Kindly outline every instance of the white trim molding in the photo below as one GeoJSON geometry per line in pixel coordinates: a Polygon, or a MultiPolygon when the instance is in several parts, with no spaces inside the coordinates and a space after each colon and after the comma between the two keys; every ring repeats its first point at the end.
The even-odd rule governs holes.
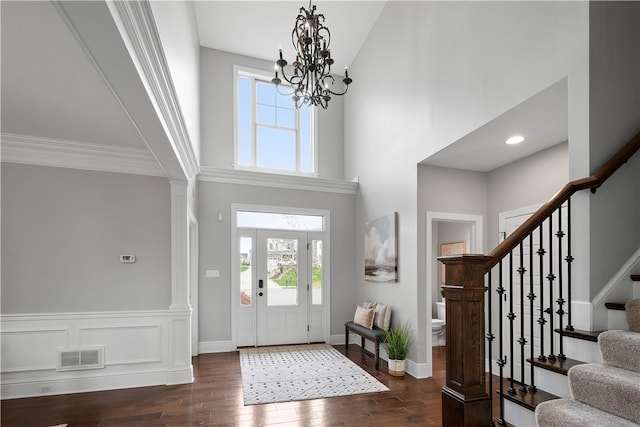
{"type": "Polygon", "coordinates": [[[188,310],[152,310],[146,311],[28,314],[0,315],[2,349],[1,392],[3,399],[50,395],[134,387],[188,383],[193,381],[193,371],[190,363],[183,363],[182,353],[189,355],[185,345],[189,337],[182,324],[190,322],[188,310]],[[104,347],[104,368],[56,371],[58,350],[83,348],[104,347]]]}
{"type": "Polygon", "coordinates": [[[214,353],[229,352],[236,351],[235,347],[229,339],[228,341],[219,341],[199,342],[199,346],[198,346],[200,354],[205,353],[214,353]]]}
{"type": "Polygon", "coordinates": [[[631,275],[640,270],[640,247],[631,256],[592,300],[593,316],[592,330],[601,330],[608,329],[608,310],[605,306],[605,302],[610,301],[625,301],[634,297],[634,291],[630,277],[631,275]]]}
{"type": "Polygon", "coordinates": [[[2,162],[55,167],[154,176],[167,176],[154,157],[148,150],[116,146],[111,146],[89,143],[6,133],[2,133],[2,162]]]}
{"type": "Polygon", "coordinates": [[[178,99],[155,22],[149,1],[126,2],[122,1],[108,1],[107,4],[116,21],[123,25],[117,25],[129,48],[129,52],[137,66],[138,71],[151,98],[159,118],[162,122],[172,145],[174,151],[188,179],[194,178],[199,172],[199,165],[187,129],[185,121],[178,99]]]}
{"type": "Polygon", "coordinates": [[[201,173],[198,177],[198,181],[205,182],[221,183],[258,186],[297,190],[314,191],[345,194],[356,194],[358,186],[358,182],[353,182],[309,177],[266,173],[240,170],[224,169],[202,166],[201,173]]]}

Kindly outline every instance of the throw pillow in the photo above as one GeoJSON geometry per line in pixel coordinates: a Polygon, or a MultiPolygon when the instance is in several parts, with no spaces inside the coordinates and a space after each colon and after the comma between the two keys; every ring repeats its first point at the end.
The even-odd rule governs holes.
{"type": "Polygon", "coordinates": [[[391,308],[389,305],[377,303],[375,308],[374,325],[379,328],[386,331],[389,329],[390,324],[391,312],[391,308]]]}
{"type": "Polygon", "coordinates": [[[364,308],[375,308],[376,306],[376,302],[374,301],[370,301],[366,300],[368,301],[364,301],[360,306],[364,308]]]}
{"type": "Polygon", "coordinates": [[[625,305],[625,308],[629,330],[633,332],[640,332],[640,299],[636,299],[628,301],[625,305]]]}
{"type": "Polygon", "coordinates": [[[372,308],[364,308],[360,306],[357,306],[354,318],[354,323],[362,326],[368,329],[372,329],[375,314],[375,310],[372,308]]]}

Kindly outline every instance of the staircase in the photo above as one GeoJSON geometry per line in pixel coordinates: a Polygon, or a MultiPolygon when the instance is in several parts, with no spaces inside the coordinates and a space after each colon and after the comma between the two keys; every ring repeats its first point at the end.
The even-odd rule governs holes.
{"type": "MultiPolygon", "coordinates": [[[[539,404],[535,410],[536,423],[540,427],[582,427],[590,425],[605,426],[638,426],[640,422],[640,363],[640,333],[627,331],[605,331],[598,336],[598,344],[603,361],[602,363],[580,364],[574,366],[567,372],[572,398],[550,400],[539,404]]],[[[640,316],[640,306],[637,314],[640,316]]]]}
{"type": "MultiPolygon", "coordinates": [[[[593,193],[640,149],[639,133],[592,176],[567,184],[488,255],[456,255],[437,258],[444,264],[446,278],[445,289],[447,320],[447,377],[442,392],[443,424],[470,427],[491,425],[542,426],[579,426],[638,425],[640,419],[640,334],[618,331],[579,331],[572,321],[592,314],[584,312],[585,303],[573,302],[572,264],[575,260],[572,253],[571,220],[571,198],[574,193],[588,189],[593,193]],[[492,381],[486,381],[485,366],[500,379],[497,390],[493,389],[492,381]],[[491,414],[494,396],[500,399],[499,414],[491,414]],[[537,421],[534,416],[534,410],[540,414],[537,421]]],[[[612,304],[609,312],[625,313],[620,304],[612,304]]],[[[630,279],[636,286],[639,278],[635,266],[630,279]]],[[[638,299],[637,285],[632,296],[638,299]]]]}
{"type": "MultiPolygon", "coordinates": [[[[599,426],[638,426],[640,421],[640,356],[640,333],[619,330],[595,331],[567,330],[555,331],[565,339],[567,354],[580,357],[581,361],[570,358],[552,360],[548,359],[528,358],[527,362],[537,368],[534,382],[545,388],[528,389],[523,393],[517,386],[512,394],[506,392],[509,381],[505,382],[503,393],[498,392],[507,403],[503,419],[509,420],[511,424],[521,427],[599,426]],[[593,395],[601,394],[615,396],[614,400],[621,407],[635,410],[631,418],[624,413],[596,404],[590,404],[591,400],[582,398],[585,390],[596,390],[593,395]],[[597,372],[602,375],[594,381],[593,377],[584,373],[597,372]],[[617,388],[622,385],[623,393],[612,393],[617,388]]],[[[636,318],[635,322],[624,320],[626,330],[630,327],[640,332],[640,299],[617,304],[615,310],[620,306],[623,314],[636,318]]]]}

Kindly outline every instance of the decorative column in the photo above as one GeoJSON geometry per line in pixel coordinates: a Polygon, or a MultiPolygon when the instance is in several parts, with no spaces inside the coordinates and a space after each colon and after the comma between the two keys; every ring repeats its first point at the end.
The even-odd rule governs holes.
{"type": "Polygon", "coordinates": [[[486,387],[485,360],[485,266],[491,257],[483,255],[455,255],[437,258],[445,265],[445,277],[446,323],[446,382],[442,390],[442,413],[444,426],[489,426],[491,421],[491,403],[486,387]]]}
{"type": "Polygon", "coordinates": [[[171,181],[171,303],[168,313],[168,328],[169,342],[168,349],[167,384],[173,384],[188,383],[193,381],[193,371],[191,361],[191,319],[192,311],[189,300],[189,246],[188,185],[187,181],[171,181]]]}

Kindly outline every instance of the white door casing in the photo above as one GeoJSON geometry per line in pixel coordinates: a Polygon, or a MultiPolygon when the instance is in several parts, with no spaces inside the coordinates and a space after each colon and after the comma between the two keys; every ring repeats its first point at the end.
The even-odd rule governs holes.
{"type": "MultiPolygon", "coordinates": [[[[231,296],[232,332],[231,349],[245,346],[268,345],[264,343],[280,344],[298,342],[329,342],[330,306],[330,212],[326,210],[299,208],[290,208],[256,205],[232,204],[232,289],[231,296]],[[266,297],[264,304],[260,301],[258,284],[259,262],[263,266],[267,259],[262,256],[258,240],[264,240],[258,237],[261,233],[272,236],[285,236],[289,233],[299,234],[304,242],[298,249],[304,249],[304,254],[298,258],[306,265],[300,277],[305,283],[300,287],[305,292],[299,298],[305,298],[302,307],[306,307],[306,314],[302,315],[304,309],[266,307],[266,297]],[[324,231],[299,231],[269,230],[238,226],[236,213],[240,211],[310,215],[321,215],[324,220],[324,231]],[[282,337],[276,341],[269,338],[259,338],[258,329],[265,327],[266,323],[260,320],[267,316],[271,316],[271,326],[275,325],[278,310],[282,312],[288,312],[289,322],[294,316],[293,311],[297,310],[304,328],[304,338],[302,338],[303,327],[289,337],[282,337]],[[250,251],[252,260],[246,259],[250,251]],[[305,290],[308,283],[310,291],[305,290]],[[312,273],[314,265],[316,272],[312,273]]],[[[265,290],[269,283],[263,278],[263,297],[267,296],[265,290]]],[[[280,318],[281,323],[288,319],[280,318]]]]}

